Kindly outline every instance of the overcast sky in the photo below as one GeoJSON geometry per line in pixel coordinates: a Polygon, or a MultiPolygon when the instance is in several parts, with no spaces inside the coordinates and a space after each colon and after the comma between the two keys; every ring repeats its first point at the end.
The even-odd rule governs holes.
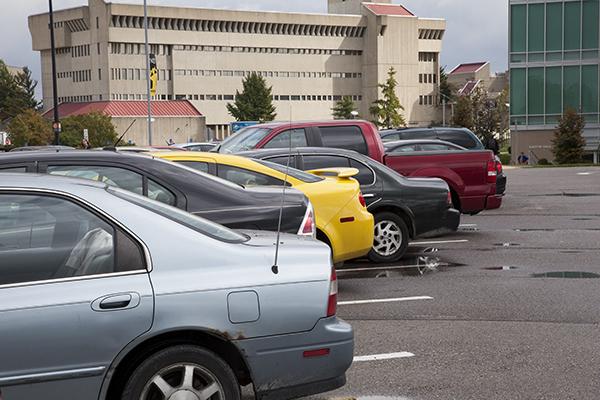
{"type": "MultiPolygon", "coordinates": [[[[444,38],[442,57],[442,63],[450,69],[462,62],[491,61],[493,71],[504,71],[507,67],[507,28],[508,2],[504,0],[393,0],[403,5],[420,17],[445,18],[447,22],[447,31],[444,38]]],[[[0,14],[0,36],[2,40],[0,47],[0,58],[10,65],[19,66],[30,66],[36,79],[40,79],[40,66],[39,55],[31,50],[31,39],[27,24],[27,16],[35,13],[46,12],[48,3],[46,0],[20,0],[8,7],[5,6],[0,14]]],[[[326,0],[197,0],[148,0],[149,5],[165,5],[282,11],[305,12],[326,12],[326,0]]],[[[87,4],[87,0],[53,0],[54,8],[58,9],[87,4]]],[[[143,0],[114,0],[119,3],[136,3],[141,4],[143,0]]]]}

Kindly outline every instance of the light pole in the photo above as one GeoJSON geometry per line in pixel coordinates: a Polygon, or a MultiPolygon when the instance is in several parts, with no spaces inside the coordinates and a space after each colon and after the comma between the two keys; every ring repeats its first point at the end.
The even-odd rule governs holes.
{"type": "Polygon", "coordinates": [[[147,94],[147,110],[148,116],[147,120],[148,142],[149,146],[152,146],[152,122],[151,99],[151,94],[150,61],[150,57],[148,35],[148,28],[147,5],[147,0],[144,0],[143,6],[144,10],[144,23],[145,45],[146,67],[147,94]]]}
{"type": "Polygon", "coordinates": [[[356,118],[359,114],[356,110],[352,110],[354,111],[351,111],[352,119],[356,119],[356,118]]]}
{"type": "MultiPolygon", "coordinates": [[[[441,93],[439,93],[442,99],[443,115],[443,125],[445,128],[446,124],[446,110],[447,100],[452,100],[452,99],[440,92],[441,93]]],[[[453,103],[450,104],[453,105],[453,103]]]]}
{"type": "Polygon", "coordinates": [[[52,0],[49,0],[49,25],[50,31],[51,53],[52,76],[53,98],[53,113],[54,119],[53,123],[54,137],[54,144],[59,146],[60,142],[61,125],[59,119],[57,83],[56,72],[56,54],[55,47],[54,28],[53,7],[52,0]]]}

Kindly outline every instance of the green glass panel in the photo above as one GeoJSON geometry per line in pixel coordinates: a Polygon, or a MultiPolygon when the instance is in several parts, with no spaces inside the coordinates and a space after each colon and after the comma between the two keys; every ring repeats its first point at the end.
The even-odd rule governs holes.
{"type": "Polygon", "coordinates": [[[546,50],[553,51],[562,50],[563,30],[563,3],[548,3],[546,7],[546,50]]]}
{"type": "Polygon", "coordinates": [[[549,61],[558,61],[562,60],[563,56],[562,52],[554,52],[550,53],[546,53],[546,60],[549,61]]]}
{"type": "Polygon", "coordinates": [[[579,51],[567,51],[569,52],[564,52],[564,60],[579,60],[581,55],[581,52],[579,51]]]}
{"type": "Polygon", "coordinates": [[[580,66],[570,66],[568,67],[564,67],[563,74],[563,109],[569,108],[569,107],[579,111],[580,105],[580,66]]]}
{"type": "Polygon", "coordinates": [[[528,18],[528,52],[537,51],[544,51],[544,20],[545,6],[542,2],[538,4],[533,4],[529,5],[528,18]]]}
{"type": "Polygon", "coordinates": [[[528,81],[527,102],[528,104],[527,115],[538,115],[544,113],[544,68],[528,68],[528,81]]]}
{"type": "Polygon", "coordinates": [[[545,57],[544,53],[528,53],[528,58],[529,62],[537,62],[544,61],[545,57]]]}
{"type": "Polygon", "coordinates": [[[526,17],[527,12],[526,5],[511,5],[511,52],[526,52],[526,24],[527,20],[526,17]]]}
{"type": "Polygon", "coordinates": [[[562,67],[550,67],[546,69],[545,91],[546,105],[546,114],[558,114],[562,113],[562,67]]]}
{"type": "Polygon", "coordinates": [[[546,116],[545,120],[545,124],[548,125],[557,125],[560,117],[560,115],[555,115],[551,116],[546,116]]]}
{"type": "Polygon", "coordinates": [[[582,110],[583,112],[596,113],[599,111],[598,107],[599,103],[598,98],[598,65],[583,65],[581,73],[581,92],[582,110]]]}
{"type": "Polygon", "coordinates": [[[537,116],[535,117],[528,117],[528,125],[544,125],[545,121],[545,118],[542,116],[537,116]]]}
{"type": "Polygon", "coordinates": [[[564,6],[564,46],[565,50],[569,50],[580,49],[581,21],[581,4],[578,0],[577,2],[566,2],[564,6]]]}
{"type": "Polygon", "coordinates": [[[583,51],[582,54],[582,59],[589,59],[598,58],[598,50],[589,50],[587,51],[583,51]]]}
{"type": "Polygon", "coordinates": [[[599,46],[598,39],[599,41],[600,5],[599,0],[583,0],[583,16],[582,14],[583,21],[582,44],[582,48],[587,49],[597,49],[599,46]]]}
{"type": "Polygon", "coordinates": [[[526,115],[526,69],[522,68],[516,68],[511,70],[510,77],[511,82],[510,87],[510,100],[511,108],[510,106],[511,115],[526,115]]]}

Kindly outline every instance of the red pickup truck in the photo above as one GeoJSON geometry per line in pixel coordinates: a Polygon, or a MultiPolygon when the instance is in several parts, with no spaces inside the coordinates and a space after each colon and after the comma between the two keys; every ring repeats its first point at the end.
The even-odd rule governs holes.
{"type": "Polygon", "coordinates": [[[221,143],[214,151],[222,153],[235,153],[255,149],[270,148],[305,147],[328,147],[350,149],[369,156],[408,177],[437,177],[446,181],[452,192],[454,207],[466,214],[475,214],[483,210],[500,208],[502,201],[502,194],[496,194],[496,178],[500,167],[492,151],[486,150],[476,151],[472,150],[428,153],[418,153],[410,155],[386,154],[382,141],[375,125],[367,121],[359,120],[336,120],[316,122],[284,122],[262,124],[244,128],[221,143]]]}

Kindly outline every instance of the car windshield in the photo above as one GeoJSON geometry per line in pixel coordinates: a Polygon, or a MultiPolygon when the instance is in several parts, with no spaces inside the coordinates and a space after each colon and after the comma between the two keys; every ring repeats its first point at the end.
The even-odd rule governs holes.
{"type": "Polygon", "coordinates": [[[286,169],[288,174],[288,175],[303,182],[308,183],[317,183],[325,179],[314,175],[291,167],[287,168],[286,166],[264,160],[253,160],[263,165],[283,173],[286,173],[286,169]]]}
{"type": "Polygon", "coordinates": [[[255,146],[263,139],[267,136],[271,129],[255,127],[248,127],[241,130],[221,143],[218,149],[218,153],[234,153],[242,151],[254,149],[255,146]]]}
{"type": "Polygon", "coordinates": [[[105,189],[111,194],[143,208],[151,211],[209,237],[222,241],[232,243],[243,243],[249,240],[248,236],[241,234],[221,225],[165,204],[119,188],[110,186],[105,189]]]}

